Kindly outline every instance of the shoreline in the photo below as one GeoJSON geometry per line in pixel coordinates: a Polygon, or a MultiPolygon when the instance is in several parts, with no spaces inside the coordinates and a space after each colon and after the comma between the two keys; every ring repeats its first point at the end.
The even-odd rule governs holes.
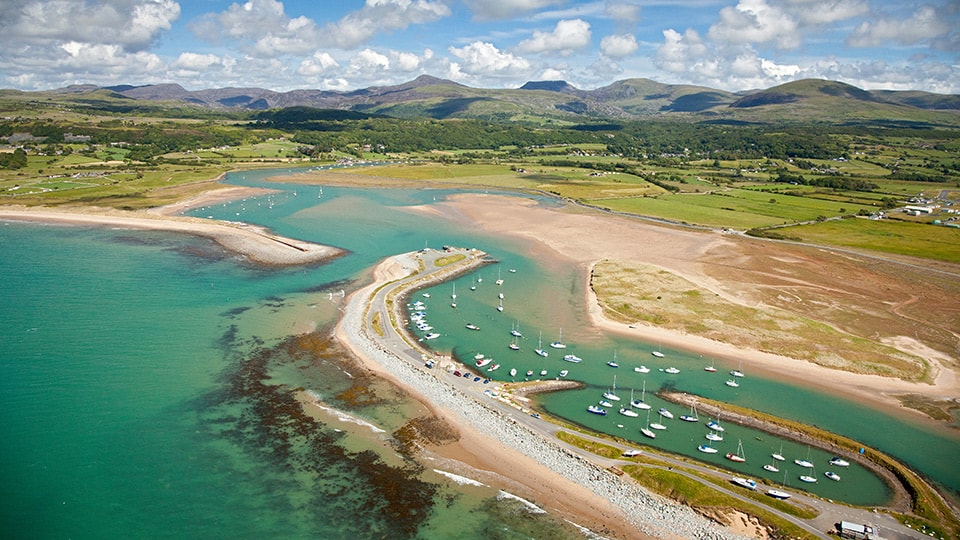
{"type": "Polygon", "coordinates": [[[255,263],[270,266],[288,266],[323,262],[345,254],[342,249],[275,235],[265,228],[238,222],[221,221],[174,215],[189,209],[258,194],[265,190],[257,190],[256,194],[247,188],[225,189],[212,191],[186,201],[141,212],[136,212],[90,207],[79,209],[13,206],[0,206],[0,221],[20,222],[138,229],[182,233],[210,239],[222,247],[255,263]]]}
{"type": "MultiPolygon", "coordinates": [[[[458,463],[484,477],[491,474],[522,487],[520,496],[568,517],[582,526],[620,538],[657,537],[736,537],[730,530],[718,525],[689,508],[648,493],[633,482],[626,482],[586,457],[578,455],[534,431],[509,414],[497,408],[497,401],[452,383],[453,376],[438,366],[432,369],[421,368],[414,357],[419,351],[409,349],[405,342],[399,345],[392,324],[383,325],[383,336],[371,336],[371,309],[381,313],[376,296],[403,298],[411,288],[420,284],[400,283],[405,277],[418,272],[419,266],[407,255],[386,258],[373,270],[374,282],[351,294],[335,331],[336,339],[350,349],[366,368],[397,385],[420,401],[433,414],[447,422],[460,433],[460,441],[447,447],[431,448],[430,452],[458,463]],[[404,288],[400,291],[386,292],[388,288],[404,288]]],[[[457,377],[456,384],[472,384],[457,377]]],[[[392,310],[400,309],[394,300],[392,310]]]]}

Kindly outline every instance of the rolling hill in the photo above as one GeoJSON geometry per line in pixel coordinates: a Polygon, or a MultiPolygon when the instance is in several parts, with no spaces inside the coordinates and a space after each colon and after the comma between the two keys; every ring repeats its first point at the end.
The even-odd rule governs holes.
{"type": "Polygon", "coordinates": [[[405,118],[427,117],[436,119],[459,118],[562,124],[660,117],[683,119],[690,121],[769,123],[778,122],[879,123],[897,125],[960,126],[960,96],[936,94],[918,91],[869,91],[836,81],[809,79],[791,82],[766,89],[737,93],[691,85],[670,85],[646,79],[626,79],[592,90],[579,89],[564,81],[532,81],[516,89],[490,89],[470,87],[453,81],[424,75],[399,85],[366,88],[347,92],[302,89],[280,92],[259,88],[224,88],[188,90],[177,84],[96,86],[80,85],[44,92],[24,93],[54,95],[62,99],[82,100],[84,96],[125,101],[126,107],[135,102],[189,106],[232,111],[249,111],[295,107],[343,110],[405,118]]]}

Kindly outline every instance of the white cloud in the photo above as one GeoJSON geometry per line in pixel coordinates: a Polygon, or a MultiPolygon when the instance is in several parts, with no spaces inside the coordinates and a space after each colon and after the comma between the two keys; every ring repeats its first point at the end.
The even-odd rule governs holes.
{"type": "Polygon", "coordinates": [[[199,72],[206,70],[221,63],[220,57],[212,54],[200,54],[189,52],[183,52],[178,57],[171,65],[172,68],[199,72]]]}
{"type": "Polygon", "coordinates": [[[605,9],[605,13],[613,20],[621,24],[626,23],[634,24],[640,21],[640,6],[636,4],[617,2],[607,2],[605,9]]]}
{"type": "Polygon", "coordinates": [[[908,19],[882,19],[874,21],[865,21],[858,26],[848,39],[848,44],[855,47],[874,47],[882,45],[888,42],[894,42],[906,45],[914,45],[925,40],[942,36],[951,30],[949,19],[940,16],[932,6],[923,6],[908,19]]]}
{"type": "Polygon", "coordinates": [[[553,68],[546,68],[541,74],[539,78],[541,80],[546,80],[550,81],[557,80],[564,80],[566,76],[565,72],[561,70],[553,68]]]}
{"type": "Polygon", "coordinates": [[[683,80],[714,87],[738,90],[771,86],[796,78],[802,71],[799,65],[779,64],[760,55],[749,44],[735,47],[714,48],[693,29],[688,29],[683,35],[669,28],[664,33],[664,41],[658,49],[654,62],[661,69],[680,76],[683,80]]]}
{"type": "Polygon", "coordinates": [[[228,38],[240,41],[247,52],[261,58],[272,58],[289,54],[303,54],[316,49],[319,43],[319,31],[316,25],[311,19],[304,17],[291,18],[285,13],[283,3],[276,0],[250,0],[242,4],[234,3],[224,12],[202,16],[191,25],[193,32],[202,39],[217,41],[223,38],[228,38]]]}
{"type": "Polygon", "coordinates": [[[708,47],[695,29],[687,29],[683,35],[672,29],[663,30],[664,42],[659,46],[655,60],[655,65],[668,72],[677,74],[687,72],[690,67],[704,60],[708,53],[708,47]]]}
{"type": "Polygon", "coordinates": [[[517,49],[526,53],[558,53],[565,56],[572,54],[575,50],[588,46],[591,38],[590,24],[580,19],[559,20],[552,32],[534,31],[532,37],[519,43],[517,49]]]}
{"type": "Polygon", "coordinates": [[[603,37],[600,44],[601,52],[606,56],[612,58],[622,58],[632,54],[637,51],[639,47],[636,38],[633,34],[622,34],[620,35],[612,35],[603,37]]]}
{"type": "Polygon", "coordinates": [[[754,43],[775,43],[779,48],[788,49],[797,47],[800,43],[800,35],[797,29],[797,23],[789,15],[779,8],[767,4],[765,0],[740,0],[735,7],[726,6],[720,10],[719,19],[708,31],[707,36],[712,40],[723,43],[737,44],[754,43]]]}
{"type": "Polygon", "coordinates": [[[101,0],[97,2],[78,2],[66,0],[34,0],[6,3],[0,7],[0,33],[5,43],[23,43],[35,45],[51,45],[70,42],[97,44],[115,44],[132,51],[143,50],[153,43],[163,31],[169,30],[180,15],[180,5],[172,0],[147,0],[138,2],[129,0],[101,0]]]}
{"type": "Polygon", "coordinates": [[[549,6],[560,4],[561,0],[465,0],[465,2],[473,13],[474,18],[481,20],[501,20],[549,6]]]}
{"type": "Polygon", "coordinates": [[[359,51],[350,61],[350,68],[358,71],[374,69],[383,69],[385,70],[390,68],[390,62],[388,57],[369,48],[359,51]]]}
{"type": "Polygon", "coordinates": [[[457,64],[457,71],[472,75],[481,75],[495,77],[505,77],[522,76],[528,74],[531,66],[527,60],[507,52],[502,52],[491,43],[476,41],[461,48],[450,47],[449,52],[463,62],[457,64]]]}
{"type": "Polygon", "coordinates": [[[317,76],[331,69],[340,66],[337,62],[329,53],[322,51],[317,51],[311,57],[302,60],[297,70],[298,74],[309,77],[317,76]]]}
{"type": "Polygon", "coordinates": [[[406,52],[390,51],[394,57],[394,62],[399,70],[405,72],[411,72],[417,70],[420,65],[420,58],[415,54],[406,52]]]}
{"type": "Polygon", "coordinates": [[[379,32],[402,29],[414,24],[430,23],[451,15],[451,9],[444,2],[425,0],[367,0],[364,7],[347,15],[335,23],[328,24],[323,33],[325,42],[337,47],[349,49],[367,42],[379,32]]]}
{"type": "Polygon", "coordinates": [[[783,7],[802,24],[813,25],[823,25],[847,19],[868,13],[870,9],[865,0],[786,0],[783,7]]]}

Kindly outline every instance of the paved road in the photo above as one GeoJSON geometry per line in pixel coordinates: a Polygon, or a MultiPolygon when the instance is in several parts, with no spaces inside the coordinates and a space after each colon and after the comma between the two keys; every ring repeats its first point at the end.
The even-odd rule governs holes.
{"type": "MultiPolygon", "coordinates": [[[[410,274],[380,287],[369,302],[364,318],[366,334],[376,339],[378,346],[424,371],[430,371],[444,382],[457,388],[467,395],[504,414],[548,440],[559,443],[568,450],[605,468],[619,467],[633,462],[628,459],[609,459],[587,453],[556,438],[556,434],[561,428],[515,402],[494,398],[503,394],[504,389],[499,383],[454,375],[453,370],[468,371],[464,366],[449,359],[440,359],[432,369],[426,366],[424,360],[436,355],[412,336],[399,330],[396,325],[405,326],[402,298],[406,293],[446,280],[488,262],[485,253],[474,250],[453,249],[449,250],[425,250],[398,257],[410,274]],[[466,255],[464,259],[454,264],[437,267],[435,261],[458,254],[466,255]],[[381,335],[375,328],[381,328],[381,335]]],[[[728,487],[719,487],[695,475],[674,468],[685,468],[726,481],[732,477],[730,473],[690,461],[669,456],[645,446],[627,446],[604,439],[577,433],[582,437],[618,447],[623,451],[641,449],[645,458],[659,461],[659,467],[668,468],[738,499],[760,506],[821,538],[828,538],[826,533],[835,530],[835,524],[843,520],[874,525],[883,538],[892,540],[929,539],[926,535],[901,525],[895,518],[883,513],[837,504],[790,490],[793,496],[791,500],[817,509],[820,513],[815,519],[805,520],[782,512],[744,495],[743,489],[732,484],[728,487]]],[[[758,491],[782,487],[758,484],[758,491]]],[[[473,368],[470,373],[480,376],[473,368]]]]}

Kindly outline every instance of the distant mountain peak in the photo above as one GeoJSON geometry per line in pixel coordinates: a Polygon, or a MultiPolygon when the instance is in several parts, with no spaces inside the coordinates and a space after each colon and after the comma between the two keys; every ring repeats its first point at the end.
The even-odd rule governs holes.
{"type": "Polygon", "coordinates": [[[570,93],[577,92],[577,89],[565,81],[561,80],[553,80],[551,81],[529,81],[519,88],[522,90],[539,90],[566,93],[570,93]]]}

